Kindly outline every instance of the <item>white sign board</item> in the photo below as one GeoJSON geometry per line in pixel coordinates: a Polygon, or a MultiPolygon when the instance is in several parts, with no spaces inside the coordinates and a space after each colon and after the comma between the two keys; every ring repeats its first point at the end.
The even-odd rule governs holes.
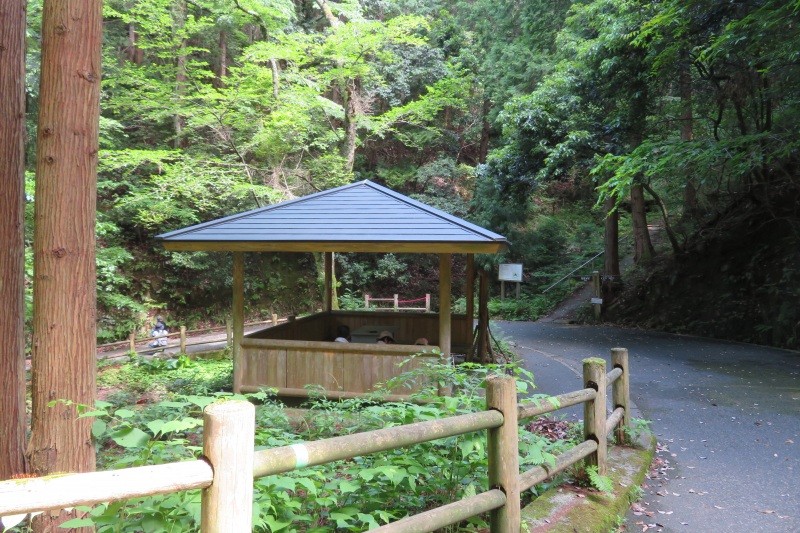
{"type": "Polygon", "coordinates": [[[499,272],[498,279],[501,281],[522,282],[522,264],[499,264],[499,272]]]}

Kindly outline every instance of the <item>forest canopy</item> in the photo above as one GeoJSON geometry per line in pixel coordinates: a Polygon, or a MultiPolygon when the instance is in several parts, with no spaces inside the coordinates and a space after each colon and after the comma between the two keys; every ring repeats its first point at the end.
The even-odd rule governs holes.
{"type": "MultiPolygon", "coordinates": [[[[562,1],[318,0],[107,0],[104,11],[97,236],[99,339],[120,339],[160,308],[192,320],[215,319],[227,308],[230,260],[207,254],[166,253],[152,239],[158,233],[367,178],[507,235],[513,245],[504,258],[526,264],[529,294],[536,294],[574,261],[609,248],[617,218],[621,216],[620,232],[633,238],[635,260],[656,274],[625,307],[642,313],[677,285],[699,290],[691,280],[709,275],[699,265],[713,255],[715,272],[729,272],[713,283],[729,312],[693,315],[694,331],[715,335],[714,321],[752,325],[744,338],[796,347],[800,320],[795,305],[800,278],[798,254],[798,125],[800,32],[797,1],[633,0],[562,1]],[[661,251],[651,244],[647,224],[662,226],[668,247],[661,251]],[[662,263],[649,263],[660,252],[662,263]]],[[[318,262],[312,256],[268,256],[248,258],[248,312],[301,311],[316,306],[318,262]],[[281,310],[278,295],[300,285],[307,295],[281,310]]],[[[357,299],[363,291],[396,292],[398,281],[409,284],[409,294],[433,292],[425,257],[351,255],[338,258],[341,294],[357,299]]],[[[28,8],[27,100],[29,139],[34,139],[38,94],[41,0],[32,0],[28,8]]],[[[28,169],[34,169],[36,143],[27,143],[28,169]]],[[[32,208],[34,176],[28,172],[27,200],[32,208]]],[[[28,209],[28,243],[32,234],[32,209],[28,209]]]]}

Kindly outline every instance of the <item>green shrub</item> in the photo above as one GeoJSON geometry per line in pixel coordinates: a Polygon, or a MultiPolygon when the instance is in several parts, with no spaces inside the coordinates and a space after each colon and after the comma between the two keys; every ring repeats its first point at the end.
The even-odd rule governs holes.
{"type": "MultiPolygon", "coordinates": [[[[162,463],[193,458],[201,453],[203,407],[218,399],[246,398],[257,403],[256,448],[281,446],[298,442],[440,418],[484,409],[484,381],[489,372],[516,374],[520,392],[527,392],[533,386],[531,374],[514,365],[493,366],[463,365],[456,367],[431,363],[425,367],[406,374],[388,384],[386,389],[423,378],[428,384],[414,395],[428,403],[378,403],[380,392],[371,397],[340,401],[317,398],[307,402],[307,415],[298,420],[288,418],[283,405],[266,392],[244,396],[220,393],[212,395],[168,394],[164,400],[150,404],[118,407],[108,402],[99,402],[96,408],[81,415],[95,417],[94,432],[103,469],[162,463]],[[453,388],[454,396],[438,397],[435,390],[444,382],[453,388]]],[[[486,432],[478,432],[262,478],[255,481],[254,531],[311,531],[336,530],[360,531],[480,492],[487,488],[486,432]]],[[[86,508],[82,524],[93,524],[98,531],[196,531],[199,521],[199,490],[149,497],[86,508]]],[[[553,464],[555,454],[564,443],[552,443],[520,426],[520,448],[522,469],[541,463],[553,464]]],[[[147,378],[157,383],[156,377],[202,368],[205,361],[188,368],[151,372],[128,362],[112,379],[147,378]]],[[[486,527],[484,517],[472,518],[464,527],[486,527]]]]}

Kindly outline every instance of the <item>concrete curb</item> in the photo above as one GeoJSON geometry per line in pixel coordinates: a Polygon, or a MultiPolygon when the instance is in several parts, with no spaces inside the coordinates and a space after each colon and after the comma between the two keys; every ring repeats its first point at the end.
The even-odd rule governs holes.
{"type": "Polygon", "coordinates": [[[620,446],[609,446],[608,461],[608,476],[613,480],[614,494],[608,494],[565,486],[555,487],[545,492],[522,510],[523,531],[534,533],[592,533],[614,531],[627,512],[630,505],[639,495],[638,488],[642,483],[653,459],[656,447],[656,439],[652,433],[648,432],[639,438],[638,442],[634,447],[620,446]]]}

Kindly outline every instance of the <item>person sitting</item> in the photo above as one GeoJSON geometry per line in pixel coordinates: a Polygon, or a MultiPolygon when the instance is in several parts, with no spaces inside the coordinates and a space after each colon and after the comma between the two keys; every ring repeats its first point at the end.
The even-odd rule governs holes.
{"type": "Polygon", "coordinates": [[[166,324],[161,316],[156,316],[156,322],[151,332],[151,336],[155,339],[149,343],[149,347],[160,347],[167,346],[168,342],[167,336],[168,334],[168,330],[166,324]]]}
{"type": "Polygon", "coordinates": [[[334,340],[334,342],[338,342],[347,343],[351,342],[350,332],[350,328],[345,325],[339,325],[337,328],[337,336],[334,340]]]}
{"type": "Polygon", "coordinates": [[[377,343],[382,344],[395,344],[395,340],[391,332],[385,330],[380,332],[377,338],[377,343]]]}

